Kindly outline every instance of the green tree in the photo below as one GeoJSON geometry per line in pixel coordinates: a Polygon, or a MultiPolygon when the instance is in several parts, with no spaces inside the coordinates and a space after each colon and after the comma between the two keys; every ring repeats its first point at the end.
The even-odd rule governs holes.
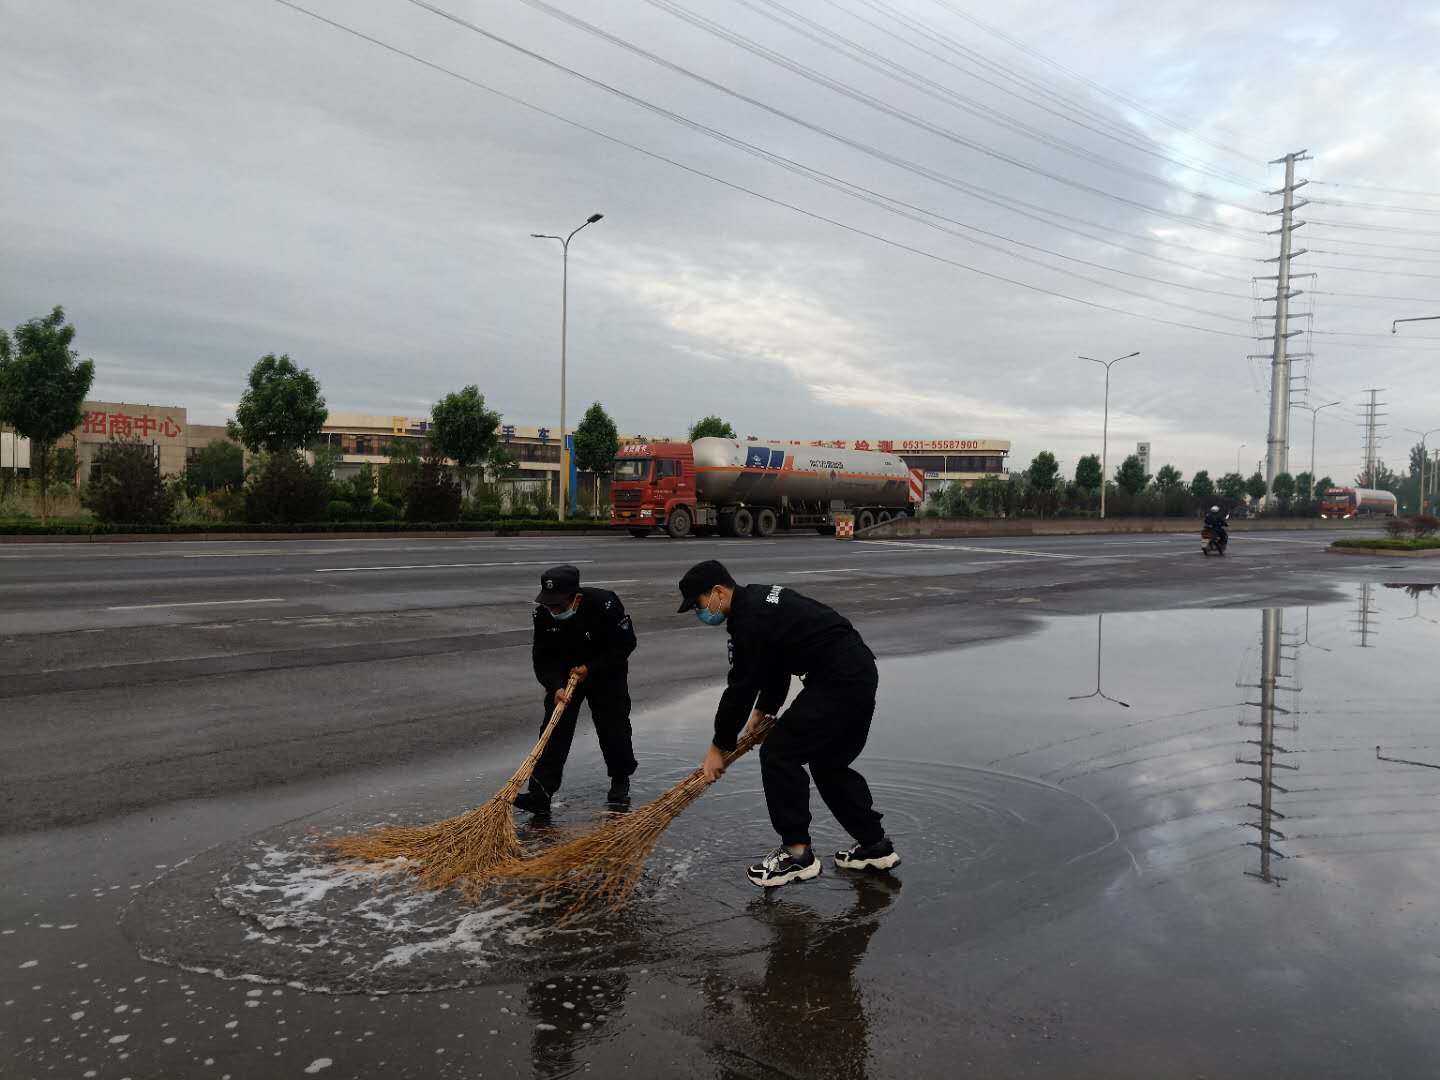
{"type": "Polygon", "coordinates": [[[1059,467],[1055,455],[1049,451],[1042,451],[1033,458],[1026,472],[1027,479],[1032,490],[1039,492],[1049,492],[1054,490],[1059,467]]]}
{"type": "Polygon", "coordinates": [[[33,467],[40,480],[42,521],[48,521],[48,494],[52,471],[51,460],[56,441],[80,425],[83,418],[82,404],[94,381],[94,361],[80,361],[71,346],[75,333],[74,325],[66,323],[63,308],[57,305],[48,316],[34,318],[16,327],[13,337],[0,330],[0,422],[10,425],[18,436],[30,439],[33,467]]]}
{"type": "Polygon", "coordinates": [[[256,523],[295,523],[323,521],[330,493],[328,484],[297,454],[288,450],[264,456],[255,462],[246,486],[244,499],[246,520],[256,523]]]}
{"type": "Polygon", "coordinates": [[[1400,486],[1400,478],[1382,461],[1376,460],[1373,485],[1369,472],[1362,472],[1355,477],[1354,486],[1361,487],[1372,487],[1376,489],[1398,493],[1400,486]]]}
{"type": "Polygon", "coordinates": [[[162,524],[170,520],[174,507],[174,498],[162,479],[155,447],[134,438],[122,440],[113,437],[96,452],[90,483],[86,487],[82,501],[101,521],[109,523],[144,525],[162,524]]]}
{"type": "Polygon", "coordinates": [[[732,439],[736,438],[735,432],[730,423],[717,416],[711,415],[703,418],[691,426],[689,437],[691,443],[702,437],[718,437],[732,439]]]}
{"type": "Polygon", "coordinates": [[[392,504],[400,503],[418,475],[421,467],[421,446],[419,440],[408,438],[395,438],[382,449],[388,461],[380,468],[379,481],[379,492],[382,499],[392,504]]]}
{"type": "Polygon", "coordinates": [[[1295,498],[1301,502],[1310,502],[1313,497],[1313,478],[1310,472],[1304,471],[1295,476],[1295,498]]]}
{"type": "Polygon", "coordinates": [[[77,451],[73,446],[61,446],[53,447],[50,464],[50,476],[52,484],[74,485],[79,463],[77,451]]]}
{"type": "Polygon", "coordinates": [[[618,433],[615,423],[597,400],[590,406],[574,432],[575,455],[578,468],[592,473],[594,478],[594,511],[598,517],[600,509],[600,479],[602,472],[608,472],[612,466],[619,447],[618,433]]]}
{"type": "Polygon", "coordinates": [[[1221,494],[1227,498],[1239,502],[1244,498],[1246,493],[1246,480],[1239,472],[1231,472],[1223,475],[1218,482],[1218,488],[1221,494]]]}
{"type": "Polygon", "coordinates": [[[1316,483],[1314,487],[1314,496],[1317,500],[1325,495],[1324,494],[1336,486],[1333,480],[1330,476],[1326,475],[1321,477],[1316,483]]]}
{"type": "Polygon", "coordinates": [[[242,448],[235,443],[224,439],[216,439],[200,449],[187,464],[185,475],[185,484],[187,492],[191,497],[225,488],[237,490],[244,484],[244,456],[242,448]]]}
{"type": "Polygon", "coordinates": [[[433,456],[454,461],[460,476],[462,496],[467,483],[474,478],[474,473],[487,461],[499,441],[498,432],[501,420],[500,413],[486,408],[485,399],[476,385],[468,385],[458,392],[449,394],[436,403],[431,413],[430,445],[433,456]]]}
{"type": "Polygon", "coordinates": [[[991,473],[981,477],[970,489],[969,496],[972,503],[985,514],[994,517],[999,515],[1006,503],[1006,481],[996,474],[991,473]]]}
{"type": "Polygon", "coordinates": [[[1266,495],[1267,487],[1265,479],[1258,470],[1245,481],[1245,494],[1249,496],[1252,503],[1256,503],[1266,495]]]}
{"type": "Polygon", "coordinates": [[[1077,487],[1087,492],[1094,492],[1099,490],[1103,479],[1102,469],[1099,455],[1091,454],[1080,457],[1077,463],[1075,473],[1075,483],[1077,487]]]}
{"type": "Polygon", "coordinates": [[[1189,486],[1190,494],[1199,499],[1209,499],[1215,494],[1215,486],[1206,470],[1200,470],[1193,476],[1189,486]]]}
{"type": "Polygon", "coordinates": [[[349,502],[359,511],[368,510],[376,493],[378,480],[376,469],[367,461],[343,486],[339,493],[340,497],[349,502]]]}
{"type": "Polygon", "coordinates": [[[229,436],[251,451],[271,454],[294,453],[310,447],[316,440],[328,416],[328,411],[318,383],[308,370],[297,368],[287,355],[266,354],[253,366],[248,378],[248,386],[236,410],[236,418],[227,424],[229,436]]]}
{"type": "Polygon", "coordinates": [[[1157,487],[1162,494],[1169,495],[1183,489],[1183,474],[1168,463],[1159,469],[1155,475],[1155,480],[1157,487]]]}
{"type": "Polygon", "coordinates": [[[418,473],[406,492],[404,514],[405,520],[413,522],[453,522],[459,520],[463,502],[461,484],[457,479],[447,474],[440,457],[432,454],[422,462],[418,473]]]}
{"type": "Polygon", "coordinates": [[[1151,477],[1144,472],[1138,456],[1133,454],[1126,457],[1123,463],[1117,469],[1115,477],[1115,483],[1120,490],[1131,496],[1137,496],[1143,492],[1151,477]]]}
{"type": "Polygon", "coordinates": [[[1287,472],[1282,472],[1276,475],[1272,487],[1272,493],[1278,502],[1281,512],[1288,511],[1291,502],[1295,496],[1297,486],[1295,478],[1287,472]]]}

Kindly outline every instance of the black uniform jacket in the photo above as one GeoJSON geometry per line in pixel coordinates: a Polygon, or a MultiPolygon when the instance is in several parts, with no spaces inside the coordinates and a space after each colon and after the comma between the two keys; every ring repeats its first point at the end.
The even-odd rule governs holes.
{"type": "Polygon", "coordinates": [[[860,656],[874,658],[850,622],[829,607],[782,586],[749,585],[736,588],[727,620],[730,637],[730,669],[727,686],[716,713],[714,745],[725,752],[732,749],[753,708],[770,715],[778,713],[789,693],[791,675],[844,679],[860,656]]]}
{"type": "Polygon", "coordinates": [[[636,638],[631,620],[617,595],[605,589],[581,587],[582,600],[576,613],[567,620],[556,620],[545,606],[537,605],[534,612],[533,663],[537,679],[549,692],[564,687],[572,668],[583,665],[588,668],[587,682],[601,681],[618,676],[623,678],[628,670],[628,657],[636,647],[636,638]]]}

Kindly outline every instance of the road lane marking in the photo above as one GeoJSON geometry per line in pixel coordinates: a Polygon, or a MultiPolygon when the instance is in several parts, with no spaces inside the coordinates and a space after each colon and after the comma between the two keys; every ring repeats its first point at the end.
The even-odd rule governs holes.
{"type": "Polygon", "coordinates": [[[281,603],[286,602],[284,598],[258,598],[254,599],[161,603],[113,606],[107,607],[107,611],[118,611],[186,607],[197,607],[234,605],[281,603]]]}
{"type": "MultiPolygon", "coordinates": [[[[554,565],[549,560],[531,561],[491,562],[440,564],[422,564],[327,568],[315,568],[315,573],[353,572],[369,572],[426,569],[461,568],[483,568],[529,566],[545,566],[554,565]]],[[[572,560],[569,565],[590,565],[595,560],[572,560]]]]}
{"type": "Polygon", "coordinates": [[[900,541],[877,541],[863,540],[858,543],[885,545],[892,548],[899,548],[915,551],[960,551],[989,554],[1018,555],[1041,558],[1066,559],[1087,559],[1095,556],[1046,552],[1029,549],[1016,549],[947,544],[928,544],[900,541]]]}
{"type": "Polygon", "coordinates": [[[862,568],[836,568],[834,569],[818,569],[794,571],[784,572],[792,576],[800,575],[863,572],[862,568]]]}

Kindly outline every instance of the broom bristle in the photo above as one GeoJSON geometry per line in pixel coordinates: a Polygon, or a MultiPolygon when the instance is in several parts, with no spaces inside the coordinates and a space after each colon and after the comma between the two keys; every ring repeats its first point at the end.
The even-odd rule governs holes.
{"type": "MultiPolygon", "coordinates": [[[[670,789],[642,807],[528,859],[508,863],[497,871],[497,876],[532,881],[531,899],[559,907],[558,923],[563,924],[588,913],[619,910],[626,903],[638,885],[646,863],[662,833],[689,806],[709,787],[698,769],[670,789]]],[[[727,766],[764,740],[774,720],[767,719],[752,726],[725,759],[727,766]]]]}
{"type": "MultiPolygon", "coordinates": [[[[460,882],[471,892],[479,882],[519,862],[524,854],[514,825],[512,805],[521,788],[528,780],[566,706],[557,704],[539,740],[507,783],[484,804],[452,818],[421,826],[386,826],[357,835],[327,841],[325,846],[338,857],[368,862],[404,861],[403,867],[423,888],[440,889],[460,882]]],[[[567,688],[572,694],[579,681],[572,677],[567,688]]]]}

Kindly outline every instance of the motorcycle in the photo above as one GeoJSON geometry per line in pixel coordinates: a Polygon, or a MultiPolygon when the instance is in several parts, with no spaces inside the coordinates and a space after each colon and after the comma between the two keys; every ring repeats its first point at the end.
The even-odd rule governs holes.
{"type": "Polygon", "coordinates": [[[1212,552],[1219,556],[1224,556],[1226,547],[1228,543],[1228,537],[1223,533],[1206,526],[1202,531],[1202,554],[1208,557],[1212,552]]]}

